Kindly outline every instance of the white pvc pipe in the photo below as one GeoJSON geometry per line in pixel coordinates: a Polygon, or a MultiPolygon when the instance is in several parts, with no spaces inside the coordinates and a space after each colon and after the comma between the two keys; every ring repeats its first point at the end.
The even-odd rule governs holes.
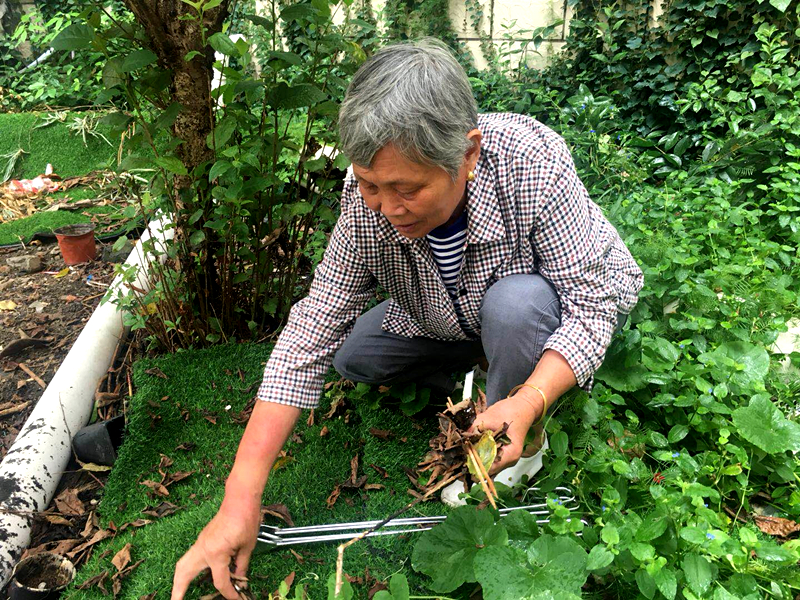
{"type": "MultiPolygon", "coordinates": [[[[0,465],[0,586],[5,585],[15,564],[29,544],[33,513],[47,509],[71,454],[71,440],[75,433],[88,423],[94,404],[94,392],[100,380],[107,372],[117,345],[125,334],[121,313],[111,301],[96,308],[19,433],[14,443],[0,465]]],[[[168,219],[162,218],[151,222],[124,264],[128,267],[139,267],[136,284],[139,289],[149,290],[147,267],[154,258],[142,250],[143,243],[152,237],[154,245],[163,251],[167,240],[172,239],[174,231],[168,219]]],[[[128,288],[118,275],[109,287],[127,294],[128,288]]]]}

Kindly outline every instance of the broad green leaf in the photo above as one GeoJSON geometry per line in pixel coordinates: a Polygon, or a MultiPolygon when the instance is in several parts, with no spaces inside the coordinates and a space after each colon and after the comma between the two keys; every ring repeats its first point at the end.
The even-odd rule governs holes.
{"type": "Polygon", "coordinates": [[[103,83],[106,88],[111,88],[115,86],[123,84],[125,80],[122,68],[122,60],[119,58],[110,58],[103,67],[102,76],[103,83]]]}
{"type": "Polygon", "coordinates": [[[528,512],[523,510],[513,511],[503,518],[503,524],[507,531],[509,539],[509,544],[524,549],[539,537],[541,533],[538,526],[536,517],[528,512]]]}
{"type": "Polygon", "coordinates": [[[150,50],[146,48],[142,49],[136,50],[126,56],[122,63],[121,68],[122,72],[129,73],[136,70],[154,63],[157,61],[157,56],[150,50]]]}
{"type": "Polygon", "coordinates": [[[133,119],[130,115],[118,111],[109,113],[102,118],[100,122],[114,130],[121,132],[125,130],[133,119]]]}
{"type": "Polygon", "coordinates": [[[634,542],[629,545],[629,550],[634,557],[641,563],[654,560],[655,550],[652,545],[638,542],[634,542]]]}
{"type": "Polygon", "coordinates": [[[746,389],[753,388],[763,390],[763,381],[769,369],[769,356],[765,349],[748,342],[726,342],[717,347],[714,351],[701,354],[697,358],[702,363],[725,370],[727,380],[729,372],[729,383],[746,389]],[[739,365],[735,368],[726,364],[731,361],[739,365]]]}
{"type": "Polygon", "coordinates": [[[243,17],[248,20],[254,24],[261,26],[268,30],[271,30],[273,26],[273,21],[267,18],[252,14],[248,14],[243,17]]]}
{"type": "Polygon", "coordinates": [[[508,539],[507,532],[503,525],[495,523],[493,514],[488,510],[476,510],[472,507],[465,506],[456,509],[450,514],[444,523],[422,534],[412,553],[412,565],[414,569],[427,575],[432,578],[431,589],[439,593],[445,593],[454,590],[463,584],[476,581],[476,575],[472,564],[479,551],[484,551],[491,546],[506,546],[508,539]]]}
{"type": "Polygon", "coordinates": [[[774,542],[768,540],[762,542],[756,547],[755,551],[759,559],[766,561],[780,563],[786,565],[790,565],[798,562],[798,552],[790,550],[788,547],[778,545],[774,542]]]}
{"type": "Polygon", "coordinates": [[[300,84],[290,87],[285,82],[281,82],[271,90],[269,94],[268,103],[272,106],[278,108],[289,109],[300,108],[315,105],[328,97],[320,89],[311,84],[300,84]]]}
{"type": "Polygon", "coordinates": [[[297,4],[289,5],[281,11],[280,18],[285,21],[300,20],[305,18],[309,18],[317,14],[313,7],[308,4],[298,3],[297,4]]]}
{"type": "Polygon", "coordinates": [[[234,42],[225,34],[221,32],[217,32],[208,38],[208,42],[214,50],[228,56],[232,56],[236,57],[239,56],[239,52],[234,42]]]}
{"type": "Polygon", "coordinates": [[[303,60],[298,54],[292,52],[276,51],[270,51],[266,54],[269,60],[275,60],[275,59],[283,61],[289,64],[298,66],[302,64],[303,60]]]}
{"type": "Polygon", "coordinates": [[[560,598],[580,597],[581,589],[587,578],[587,554],[579,544],[571,537],[555,537],[548,534],[542,536],[533,543],[527,553],[515,548],[494,546],[481,550],[475,558],[474,565],[477,581],[482,585],[484,600],[514,600],[551,597],[560,598]]]}
{"type": "Polygon", "coordinates": [[[651,600],[654,596],[656,591],[656,583],[652,575],[643,568],[640,568],[635,574],[635,579],[640,592],[647,598],[651,600]]]}
{"type": "Polygon", "coordinates": [[[191,245],[197,245],[201,243],[205,238],[205,233],[201,230],[196,230],[190,235],[189,241],[191,245]]]}
{"type": "Polygon", "coordinates": [[[351,584],[348,582],[346,577],[343,577],[343,584],[339,594],[335,594],[336,573],[332,573],[327,580],[328,600],[350,600],[354,597],[354,593],[351,584]]]}
{"type": "Polygon", "coordinates": [[[788,450],[800,451],[800,424],[787,419],[766,395],[760,395],[753,398],[748,406],[734,410],[732,416],[733,422],[742,437],[762,450],[770,454],[782,453],[788,450]]]}
{"type": "Polygon", "coordinates": [[[400,573],[396,573],[390,578],[389,587],[393,600],[409,600],[410,593],[409,586],[406,576],[400,573]]]}
{"type": "Polygon", "coordinates": [[[557,457],[561,457],[566,455],[568,450],[568,435],[563,431],[559,431],[551,436],[549,439],[550,446],[557,457]]]}
{"type": "Polygon", "coordinates": [[[791,0],[768,0],[771,5],[782,13],[786,11],[791,3],[791,0]]]}
{"type": "Polygon", "coordinates": [[[601,534],[601,539],[606,543],[610,545],[614,545],[619,543],[620,539],[618,529],[613,525],[608,524],[603,527],[601,534]]]}
{"type": "Polygon", "coordinates": [[[88,48],[91,44],[95,36],[95,30],[90,26],[83,23],[74,23],[63,30],[55,37],[51,43],[51,47],[55,50],[61,50],[68,51],[88,48]]]}
{"type": "Polygon", "coordinates": [[[209,179],[211,180],[215,179],[226,172],[232,167],[231,163],[225,160],[220,160],[215,163],[211,168],[209,172],[209,179]]]}
{"type": "Polygon", "coordinates": [[[680,537],[691,543],[700,545],[706,542],[706,531],[699,529],[701,528],[689,526],[690,527],[685,527],[680,530],[680,537]]]}
{"type": "Polygon", "coordinates": [[[681,424],[672,427],[669,432],[667,438],[670,443],[675,443],[685,438],[688,434],[689,430],[688,426],[681,424]]]}
{"type": "Polygon", "coordinates": [[[677,579],[674,571],[671,567],[665,566],[656,573],[655,573],[654,578],[656,585],[661,594],[664,595],[667,600],[674,600],[677,592],[677,579]]]}
{"type": "Polygon", "coordinates": [[[651,515],[645,517],[635,533],[635,539],[640,542],[646,542],[651,541],[661,536],[666,530],[668,526],[668,522],[667,517],[651,515]]]}
{"type": "Polygon", "coordinates": [[[614,554],[604,545],[600,544],[593,547],[589,553],[586,568],[591,571],[603,569],[609,565],[614,561],[614,554]]]}
{"type": "Polygon", "coordinates": [[[170,172],[180,175],[187,175],[188,171],[181,161],[177,157],[167,156],[163,156],[152,159],[159,166],[170,172]]]}
{"type": "Polygon", "coordinates": [[[224,147],[230,139],[236,129],[237,125],[236,119],[230,115],[225,115],[216,125],[213,131],[208,134],[206,142],[209,148],[214,149],[220,149],[224,147]]]}
{"type": "Polygon", "coordinates": [[[683,570],[689,587],[694,593],[701,596],[705,594],[709,589],[713,580],[716,576],[717,567],[710,562],[705,557],[695,553],[689,553],[684,556],[682,563],[683,570]]]}

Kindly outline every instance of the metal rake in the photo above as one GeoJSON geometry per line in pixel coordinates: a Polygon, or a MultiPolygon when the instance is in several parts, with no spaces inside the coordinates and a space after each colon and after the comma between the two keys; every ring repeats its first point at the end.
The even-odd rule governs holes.
{"type": "MultiPolygon", "coordinates": [[[[348,540],[380,524],[381,520],[365,521],[297,527],[280,527],[261,525],[257,539],[259,543],[272,547],[280,547],[325,542],[348,540]]],[[[413,533],[429,530],[446,519],[446,516],[426,516],[409,518],[395,518],[386,523],[378,530],[369,532],[365,537],[372,537],[413,533]]],[[[533,515],[540,517],[536,522],[541,525],[548,523],[550,514],[546,501],[522,506],[498,509],[501,517],[515,511],[524,510],[533,515]]],[[[577,509],[577,503],[571,489],[564,487],[559,487],[554,490],[559,494],[556,501],[571,512],[577,509]]],[[[539,491],[538,488],[529,488],[525,493],[539,491]]]]}

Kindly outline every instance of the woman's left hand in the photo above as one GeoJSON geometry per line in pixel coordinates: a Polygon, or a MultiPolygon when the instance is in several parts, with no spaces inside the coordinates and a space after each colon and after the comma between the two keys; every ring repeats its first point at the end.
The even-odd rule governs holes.
{"type": "Polygon", "coordinates": [[[503,427],[504,422],[509,424],[507,434],[512,443],[502,447],[502,451],[498,453],[499,460],[495,460],[488,473],[493,476],[505,468],[514,464],[518,461],[522,454],[527,433],[534,422],[540,418],[543,407],[543,403],[540,398],[538,402],[534,398],[522,398],[518,392],[514,396],[497,401],[484,412],[477,416],[469,432],[473,433],[491,429],[495,431],[503,427]]]}

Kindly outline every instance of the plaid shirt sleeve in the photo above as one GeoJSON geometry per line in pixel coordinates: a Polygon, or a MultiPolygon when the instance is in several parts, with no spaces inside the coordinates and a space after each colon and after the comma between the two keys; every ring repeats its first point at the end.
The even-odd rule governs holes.
{"type": "Polygon", "coordinates": [[[577,175],[572,158],[562,139],[553,140],[545,171],[544,185],[538,191],[541,209],[532,231],[532,243],[540,259],[539,272],[554,284],[560,298],[562,313],[561,325],[546,342],[544,348],[558,351],[566,360],[574,372],[578,385],[589,391],[593,383],[593,373],[600,367],[616,326],[619,301],[618,293],[612,282],[605,256],[608,246],[618,234],[590,199],[585,188],[577,175]]]}
{"type": "Polygon", "coordinates": [[[376,283],[355,248],[350,231],[350,223],[344,208],[347,195],[355,192],[346,186],[343,198],[343,210],[334,229],[322,260],[316,268],[308,295],[293,306],[286,325],[281,333],[266,365],[264,377],[257,394],[258,399],[305,409],[316,407],[324,384],[324,378],[332,363],[334,355],[352,329],[355,321],[375,291],[376,283]]]}

